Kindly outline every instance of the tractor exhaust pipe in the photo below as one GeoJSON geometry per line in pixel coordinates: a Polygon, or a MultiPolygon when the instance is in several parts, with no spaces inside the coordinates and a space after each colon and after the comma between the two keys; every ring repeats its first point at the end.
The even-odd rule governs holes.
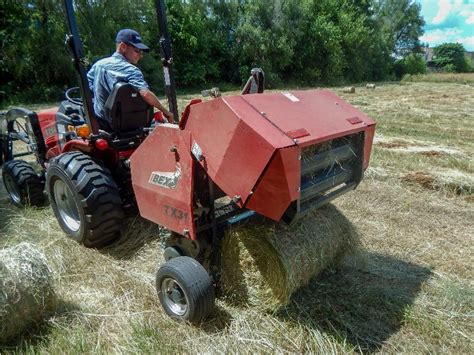
{"type": "Polygon", "coordinates": [[[174,114],[174,123],[179,123],[178,111],[176,93],[174,79],[172,71],[172,66],[173,60],[171,46],[171,41],[168,30],[166,11],[164,0],[156,0],[155,3],[157,12],[158,28],[159,26],[160,37],[159,41],[160,45],[161,61],[162,59],[165,87],[165,92],[167,96],[169,105],[169,110],[174,114]]]}

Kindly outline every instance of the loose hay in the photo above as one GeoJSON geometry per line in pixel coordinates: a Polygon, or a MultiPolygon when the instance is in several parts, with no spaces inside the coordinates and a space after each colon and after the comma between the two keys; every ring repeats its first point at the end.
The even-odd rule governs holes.
{"type": "Polygon", "coordinates": [[[223,265],[220,285],[224,295],[235,301],[261,307],[267,310],[275,310],[287,304],[293,292],[303,286],[308,284],[311,279],[327,268],[337,265],[347,254],[358,255],[360,250],[360,244],[356,231],[350,222],[333,205],[328,205],[292,225],[287,225],[283,223],[263,222],[251,222],[228,231],[224,239],[222,261],[223,265]]]}
{"type": "Polygon", "coordinates": [[[43,254],[35,249],[31,244],[26,243],[22,243],[13,247],[0,250],[0,343],[3,343],[24,331],[30,326],[44,318],[44,316],[55,309],[56,305],[56,297],[52,285],[52,274],[50,269],[43,254]]]}
{"type": "Polygon", "coordinates": [[[419,171],[408,173],[400,179],[407,183],[414,183],[431,190],[444,190],[452,192],[459,195],[471,195],[474,191],[474,179],[472,175],[464,174],[455,170],[450,170],[446,171],[439,171],[435,174],[432,175],[428,173],[419,171]]]}

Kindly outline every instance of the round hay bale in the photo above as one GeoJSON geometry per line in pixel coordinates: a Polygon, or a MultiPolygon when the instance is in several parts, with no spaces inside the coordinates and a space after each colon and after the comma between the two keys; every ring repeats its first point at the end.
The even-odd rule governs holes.
{"type": "Polygon", "coordinates": [[[343,92],[346,93],[355,93],[355,87],[351,86],[353,87],[347,87],[343,88],[343,92]]]}
{"type": "Polygon", "coordinates": [[[327,205],[323,208],[311,213],[301,220],[290,225],[268,221],[262,222],[255,221],[229,230],[224,239],[222,251],[222,270],[220,282],[220,288],[224,295],[234,301],[260,307],[273,311],[287,304],[293,292],[303,286],[308,284],[311,279],[326,269],[337,265],[348,254],[357,255],[360,250],[360,241],[354,228],[341,212],[331,205],[327,205]]]}
{"type": "Polygon", "coordinates": [[[366,86],[367,89],[374,89],[376,88],[376,84],[372,83],[367,83],[366,86]]]}
{"type": "Polygon", "coordinates": [[[3,343],[25,331],[27,328],[42,320],[47,314],[55,309],[56,305],[56,297],[52,285],[52,273],[43,254],[34,248],[31,244],[26,243],[22,243],[13,247],[0,250],[0,343],[3,343]]]}

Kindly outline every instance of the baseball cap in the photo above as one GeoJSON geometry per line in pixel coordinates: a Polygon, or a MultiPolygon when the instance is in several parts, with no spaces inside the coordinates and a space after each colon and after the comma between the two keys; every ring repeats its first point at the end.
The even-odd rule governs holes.
{"type": "Polygon", "coordinates": [[[131,45],[137,48],[146,52],[150,52],[150,48],[144,44],[143,43],[141,37],[138,32],[131,29],[121,29],[117,34],[116,39],[116,43],[123,42],[131,45]]]}

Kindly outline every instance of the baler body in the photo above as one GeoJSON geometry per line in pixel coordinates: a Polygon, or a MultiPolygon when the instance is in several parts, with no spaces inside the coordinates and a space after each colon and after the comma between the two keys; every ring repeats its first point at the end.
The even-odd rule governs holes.
{"type": "Polygon", "coordinates": [[[179,125],[165,125],[157,127],[133,154],[131,158],[132,182],[140,212],[143,216],[180,234],[185,231],[192,239],[196,238],[197,229],[194,216],[195,202],[194,185],[195,169],[203,169],[207,175],[238,207],[251,210],[276,221],[283,219],[288,222],[356,187],[363,175],[363,171],[368,165],[376,123],[360,111],[328,90],[309,90],[221,97],[210,101],[193,104],[187,108],[179,125]]]}

